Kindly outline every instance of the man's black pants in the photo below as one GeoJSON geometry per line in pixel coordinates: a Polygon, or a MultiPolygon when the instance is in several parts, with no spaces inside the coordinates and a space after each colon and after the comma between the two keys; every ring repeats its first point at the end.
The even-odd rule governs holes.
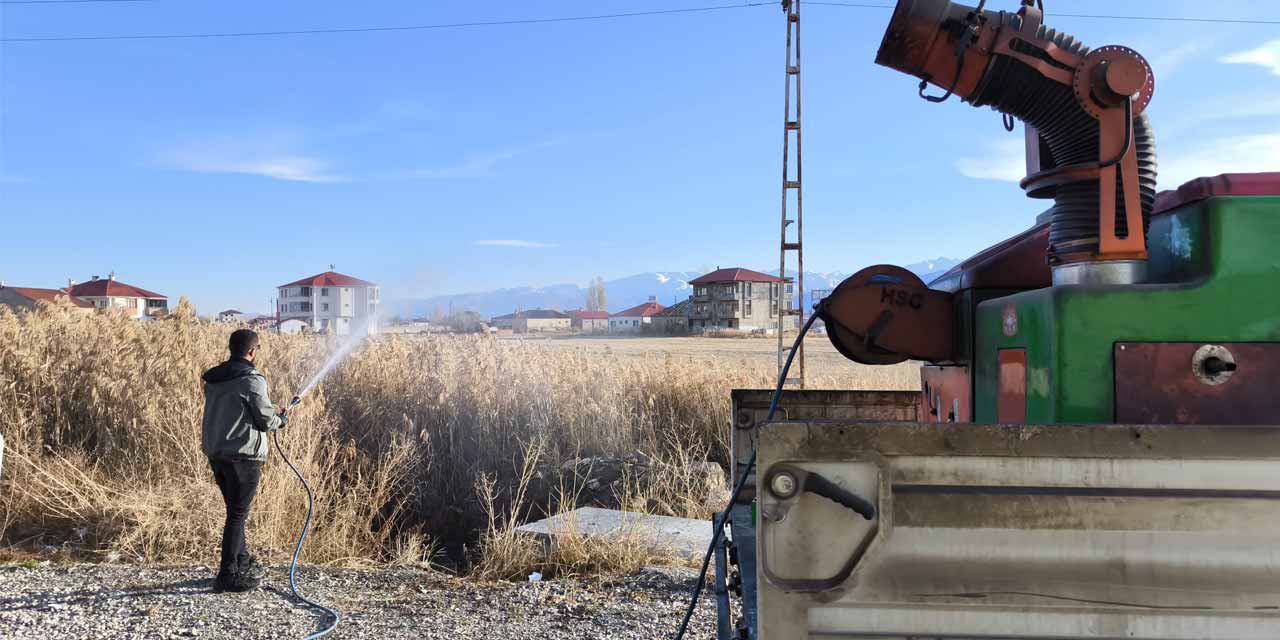
{"type": "Polygon", "coordinates": [[[226,508],[226,512],[221,549],[220,574],[234,574],[247,565],[249,557],[245,541],[245,524],[261,478],[262,462],[251,460],[209,460],[217,484],[222,494],[226,508]]]}

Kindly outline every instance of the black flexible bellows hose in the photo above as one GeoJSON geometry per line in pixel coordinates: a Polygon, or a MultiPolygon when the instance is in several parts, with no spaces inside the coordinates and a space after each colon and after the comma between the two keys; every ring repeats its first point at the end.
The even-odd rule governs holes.
{"type": "MultiPolygon", "coordinates": [[[[1096,162],[1100,161],[1098,122],[1078,105],[1071,87],[1049,80],[1020,61],[1004,56],[996,56],[970,102],[975,106],[989,106],[1018,118],[1037,129],[1049,148],[1054,164],[1058,166],[1096,162]]],[[[1059,263],[1061,254],[1097,252],[1099,242],[1099,192],[1096,180],[1058,186],[1050,224],[1049,257],[1051,263],[1059,263]]],[[[1157,163],[1154,135],[1145,112],[1134,119],[1134,146],[1137,156],[1144,236],[1155,200],[1157,163]]],[[[1086,55],[1090,49],[1069,35],[1041,26],[1036,36],[1078,55],[1086,55]]],[[[1125,211],[1119,176],[1117,171],[1117,234],[1125,234],[1125,211]]],[[[1016,25],[1019,17],[1013,16],[1016,25]]]]}

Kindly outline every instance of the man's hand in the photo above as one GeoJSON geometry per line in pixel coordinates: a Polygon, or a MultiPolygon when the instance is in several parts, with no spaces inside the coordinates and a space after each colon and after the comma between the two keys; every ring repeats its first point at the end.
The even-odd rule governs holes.
{"type": "Polygon", "coordinates": [[[280,428],[282,429],[287,426],[288,420],[288,411],[283,409],[278,412],[277,417],[281,420],[280,428]]]}

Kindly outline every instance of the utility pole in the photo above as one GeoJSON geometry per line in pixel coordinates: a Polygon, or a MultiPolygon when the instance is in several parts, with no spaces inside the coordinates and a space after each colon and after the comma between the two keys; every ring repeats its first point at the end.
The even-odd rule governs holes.
{"type": "MultiPolygon", "coordinates": [[[[802,207],[801,88],[800,75],[800,0],[782,0],[782,7],[787,17],[782,178],[782,192],[779,276],[782,280],[778,298],[778,347],[777,354],[779,376],[792,347],[793,340],[787,336],[788,324],[798,330],[803,324],[805,311],[804,299],[802,235],[803,222],[802,207]],[[795,254],[795,278],[787,276],[788,252],[795,254]],[[795,198],[794,218],[789,217],[789,199],[793,193],[795,198]],[[791,171],[791,145],[794,136],[794,175],[791,171]],[[790,300],[787,295],[787,287],[795,285],[790,300]],[[794,240],[789,237],[789,228],[794,224],[794,240]],[[792,322],[791,317],[796,317],[799,322],[792,322]]],[[[797,349],[792,366],[783,385],[805,388],[805,364],[803,343],[797,349]]]]}

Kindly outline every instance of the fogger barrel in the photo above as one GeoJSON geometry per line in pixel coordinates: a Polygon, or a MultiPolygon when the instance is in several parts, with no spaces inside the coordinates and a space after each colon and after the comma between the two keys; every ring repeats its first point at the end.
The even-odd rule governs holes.
{"type": "Polygon", "coordinates": [[[1043,12],[1027,5],[1016,13],[994,12],[946,0],[899,0],[876,57],[876,63],[921,78],[920,96],[937,103],[953,94],[975,106],[988,106],[1027,124],[1027,176],[1020,184],[1030,197],[1055,199],[1051,215],[1048,262],[1053,266],[1055,283],[1072,284],[1066,280],[1105,272],[1114,283],[1136,283],[1145,277],[1147,253],[1145,235],[1156,193],[1156,148],[1145,110],[1154,92],[1154,77],[1147,61],[1134,50],[1120,46],[1107,46],[1091,50],[1071,36],[1042,25],[1043,12]],[[929,83],[947,91],[942,97],[924,95],[929,83]]]}

